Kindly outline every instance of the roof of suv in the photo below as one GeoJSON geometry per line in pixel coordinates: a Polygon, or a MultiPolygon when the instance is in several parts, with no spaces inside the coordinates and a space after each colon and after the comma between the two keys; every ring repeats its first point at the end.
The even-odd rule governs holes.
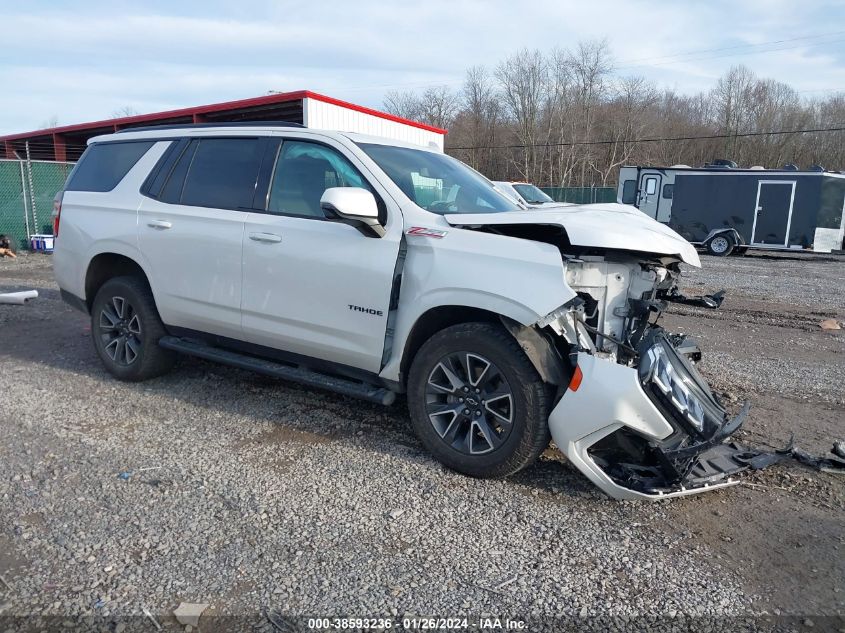
{"type": "Polygon", "coordinates": [[[127,129],[115,133],[98,136],[90,139],[87,144],[103,142],[125,141],[134,140],[171,139],[175,137],[194,136],[210,136],[216,133],[244,133],[244,127],[256,132],[270,132],[282,130],[332,138],[344,137],[356,143],[364,143],[379,144],[442,153],[438,147],[418,145],[390,138],[343,131],[308,128],[299,124],[287,122],[254,121],[252,122],[235,122],[229,123],[166,125],[127,129]]]}

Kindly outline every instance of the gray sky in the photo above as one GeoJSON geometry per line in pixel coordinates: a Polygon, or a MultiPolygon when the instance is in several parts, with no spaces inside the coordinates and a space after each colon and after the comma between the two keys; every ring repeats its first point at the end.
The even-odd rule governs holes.
{"type": "Polygon", "coordinates": [[[640,75],[688,93],[708,88],[732,64],[745,63],[759,75],[788,82],[808,97],[845,90],[845,3],[774,0],[671,2],[650,0],[568,1],[493,1],[431,0],[423,2],[325,1],[298,2],[261,0],[153,2],[55,0],[51,2],[0,0],[3,47],[0,57],[0,134],[36,129],[55,116],[61,125],[105,118],[124,106],[149,112],[266,94],[270,90],[308,89],[378,108],[386,91],[444,84],[459,88],[466,68],[478,64],[493,67],[503,58],[523,47],[548,50],[573,46],[579,39],[607,38],[620,75],[640,75]]]}

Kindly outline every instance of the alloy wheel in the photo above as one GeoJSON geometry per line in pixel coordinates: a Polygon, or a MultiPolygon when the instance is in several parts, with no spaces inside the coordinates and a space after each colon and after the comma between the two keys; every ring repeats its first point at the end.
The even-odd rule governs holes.
{"type": "Polygon", "coordinates": [[[461,351],[448,354],[440,359],[428,376],[425,392],[426,412],[433,427],[442,440],[453,449],[465,454],[479,455],[491,452],[502,446],[509,436],[513,428],[514,412],[514,399],[512,390],[506,378],[492,362],[479,354],[461,351]]]}
{"type": "Polygon", "coordinates": [[[99,317],[99,334],[105,351],[111,360],[119,365],[128,366],[135,362],[139,355],[142,343],[142,332],[140,318],[131,303],[121,296],[113,296],[101,309],[99,317]]]}

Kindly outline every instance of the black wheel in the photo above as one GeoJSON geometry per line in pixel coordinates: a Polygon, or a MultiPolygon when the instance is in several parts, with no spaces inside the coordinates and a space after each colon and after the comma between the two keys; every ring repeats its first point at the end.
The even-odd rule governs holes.
{"type": "Polygon", "coordinates": [[[735,242],[733,238],[730,234],[720,234],[711,238],[706,244],[707,251],[712,255],[719,256],[729,256],[735,247],[735,242]]]}
{"type": "Polygon", "coordinates": [[[91,329],[95,348],[108,371],[120,380],[139,381],[161,375],[171,369],[175,360],[175,354],[158,346],[158,341],[166,332],[155,306],[151,291],[145,282],[134,277],[118,277],[109,280],[99,289],[94,300],[91,313],[91,329]]]}
{"type": "Polygon", "coordinates": [[[447,328],[437,333],[422,346],[413,361],[408,380],[408,401],[412,423],[417,434],[428,450],[447,467],[475,477],[503,477],[514,473],[535,461],[549,443],[548,417],[550,401],[550,391],[513,337],[500,326],[484,323],[466,323],[447,328]]]}

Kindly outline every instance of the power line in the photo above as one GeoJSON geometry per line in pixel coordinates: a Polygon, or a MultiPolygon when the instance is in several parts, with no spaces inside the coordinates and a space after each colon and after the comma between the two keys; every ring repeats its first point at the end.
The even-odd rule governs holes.
{"type": "Polygon", "coordinates": [[[759,50],[703,56],[664,62],[624,66],[616,66],[613,70],[622,70],[631,68],[663,66],[681,63],[690,62],[701,61],[727,57],[754,55],[791,50],[802,48],[808,48],[837,43],[844,41],[843,39],[838,39],[821,42],[813,42],[773,48],[763,50],[759,50]]]}
{"type": "Polygon", "coordinates": [[[823,89],[811,89],[799,90],[795,92],[801,94],[806,93],[812,93],[825,92],[823,93],[832,92],[845,92],[845,88],[827,88],[823,89]]]}
{"type": "MultiPolygon", "coordinates": [[[[703,140],[726,139],[762,136],[769,136],[810,133],[845,132],[845,125],[838,127],[795,130],[783,130],[763,132],[748,132],[694,136],[652,138],[591,141],[578,141],[554,143],[542,143],[533,145],[532,147],[561,147],[599,145],[618,144],[625,143],[629,144],[694,140],[703,140]]],[[[530,146],[524,144],[507,145],[470,146],[464,147],[449,147],[445,149],[454,151],[463,150],[494,149],[523,149],[530,146]]]]}
{"type": "MultiPolygon", "coordinates": [[[[810,40],[843,35],[845,31],[837,31],[828,33],[802,36],[798,37],[770,41],[753,44],[744,44],[707,49],[702,49],[656,56],[647,58],[640,58],[619,62],[624,65],[639,65],[638,62],[646,62],[657,61],[679,57],[684,57],[706,53],[714,53],[745,48],[757,48],[765,46],[770,46],[804,40],[810,40]]],[[[749,52],[739,52],[737,55],[747,54],[749,52]]],[[[820,42],[821,45],[829,42],[820,42]]],[[[689,60],[679,60],[682,61],[691,61],[689,60]]],[[[749,51],[752,53],[757,51],[749,51]]]]}

